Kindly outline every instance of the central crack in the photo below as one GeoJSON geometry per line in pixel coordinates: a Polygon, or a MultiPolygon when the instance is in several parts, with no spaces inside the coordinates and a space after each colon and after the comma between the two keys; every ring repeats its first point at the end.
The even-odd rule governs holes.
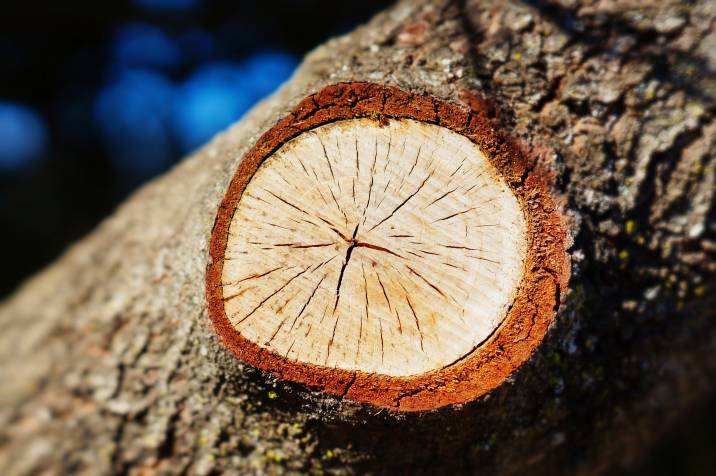
{"type": "MultiPolygon", "coordinates": [[[[334,306],[333,313],[335,314],[339,301],[340,295],[340,291],[343,278],[345,270],[348,264],[353,250],[357,245],[355,238],[358,231],[359,225],[356,225],[352,236],[350,240],[346,240],[352,244],[348,247],[345,260],[340,271],[339,277],[337,285],[336,296],[336,300],[334,306]]],[[[341,234],[342,238],[344,236],[341,234]]]]}
{"type": "MultiPolygon", "coordinates": [[[[350,243],[350,247],[347,251],[347,259],[349,258],[353,248],[356,247],[362,247],[384,252],[388,253],[397,257],[402,258],[402,256],[387,248],[377,245],[371,243],[358,241],[356,238],[359,225],[356,225],[356,227],[351,238],[349,238],[338,230],[332,223],[319,216],[318,218],[329,226],[330,229],[348,243],[350,243]]],[[[324,246],[322,245],[312,245],[315,246],[324,246]]]]}

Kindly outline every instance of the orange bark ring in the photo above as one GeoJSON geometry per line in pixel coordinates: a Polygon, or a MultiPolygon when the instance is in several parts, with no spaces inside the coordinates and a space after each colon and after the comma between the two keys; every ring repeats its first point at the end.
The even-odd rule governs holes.
{"type": "Polygon", "coordinates": [[[482,102],[473,95],[470,108],[427,96],[408,93],[393,87],[368,83],[343,83],[327,87],[302,101],[292,112],[264,134],[243,158],[219,208],[210,243],[211,261],[207,271],[206,285],[209,314],[214,328],[222,343],[242,361],[273,374],[278,378],[301,383],[312,389],[399,411],[423,411],[473,401],[494,389],[527,360],[542,341],[559,305],[561,291],[566,285],[569,275],[569,262],[566,254],[567,234],[563,218],[552,198],[549,178],[529,169],[528,161],[514,144],[503,136],[492,126],[482,102]],[[285,357],[248,339],[239,332],[227,316],[222,281],[230,225],[245,189],[263,162],[284,144],[303,133],[329,123],[362,117],[408,119],[434,124],[465,136],[477,146],[506,182],[525,212],[527,231],[527,247],[522,278],[506,316],[487,341],[448,366],[414,375],[393,376],[302,362],[285,357]]]}

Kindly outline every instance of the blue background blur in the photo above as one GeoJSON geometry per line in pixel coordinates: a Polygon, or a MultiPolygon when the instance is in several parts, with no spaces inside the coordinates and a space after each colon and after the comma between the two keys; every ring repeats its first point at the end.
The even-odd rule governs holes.
{"type": "Polygon", "coordinates": [[[66,2],[46,0],[4,4],[0,21],[0,239],[2,270],[0,274],[0,297],[9,293],[25,278],[53,259],[70,243],[85,234],[137,186],[160,173],[238,119],[259,100],[269,94],[291,75],[305,53],[326,39],[349,30],[389,4],[388,0],[362,0],[358,9],[354,3],[323,0],[274,0],[259,2],[220,0],[137,0],[115,1],[77,0],[66,2]]]}

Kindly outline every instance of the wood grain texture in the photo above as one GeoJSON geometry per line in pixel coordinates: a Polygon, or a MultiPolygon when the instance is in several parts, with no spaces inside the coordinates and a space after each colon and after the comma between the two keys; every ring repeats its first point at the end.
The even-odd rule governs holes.
{"type": "MultiPolygon", "coordinates": [[[[343,398],[403,412],[418,412],[474,401],[504,382],[538,348],[554,316],[569,276],[569,262],[565,252],[569,239],[564,217],[556,206],[548,174],[527,168],[529,163],[517,144],[490,124],[487,104],[477,93],[465,97],[465,105],[454,105],[435,97],[368,82],[349,82],[330,85],[300,101],[293,111],[264,133],[241,161],[218,209],[210,246],[212,261],[205,276],[210,319],[223,344],[241,360],[285,380],[343,398]],[[442,142],[449,147],[454,141],[472,151],[478,150],[484,168],[465,189],[478,190],[488,174],[503,192],[453,209],[431,212],[430,229],[443,230],[446,225],[468,219],[482,206],[496,206],[513,195],[515,209],[521,209],[525,249],[520,258],[522,271],[515,268],[515,287],[507,294],[504,318],[488,332],[490,336],[447,364],[418,373],[400,375],[326,364],[336,340],[343,283],[354,251],[370,250],[403,260],[426,256],[433,260],[436,255],[405,250],[406,257],[390,248],[408,232],[389,233],[399,236],[382,236],[384,226],[410,209],[435,173],[435,154],[431,152],[422,179],[413,179],[410,172],[418,169],[420,144],[408,159],[405,173],[392,173],[401,163],[393,158],[391,122],[442,132],[442,142]],[[230,316],[232,295],[224,293],[225,283],[234,283],[255,275],[274,276],[282,267],[278,266],[226,279],[224,269],[253,254],[247,250],[231,251],[230,243],[262,243],[246,237],[236,242],[232,232],[252,223],[252,214],[238,214],[245,192],[252,188],[253,178],[260,178],[263,164],[271,171],[273,158],[282,156],[281,149],[306,140],[309,148],[311,144],[337,192],[326,191],[334,201],[337,223],[314,217],[294,203],[302,194],[285,197],[286,190],[270,192],[263,202],[289,208],[295,223],[331,232],[343,240],[345,255],[336,273],[335,296],[326,303],[318,323],[329,322],[323,362],[300,361],[272,349],[270,345],[289,317],[280,317],[267,339],[252,340],[238,329],[280,293],[318,267],[328,267],[340,251],[294,271],[248,309],[230,316]],[[388,200],[388,189],[394,175],[399,192],[411,178],[415,187],[367,225],[370,240],[357,239],[361,223],[369,218],[354,198],[354,181],[360,177],[360,152],[353,134],[354,155],[334,163],[320,134],[321,127],[335,128],[334,123],[355,124],[362,118],[370,118],[373,125],[387,128],[390,149],[381,165],[386,176],[381,176],[375,137],[372,141],[376,171],[369,176],[385,184],[374,202],[379,205],[388,200]],[[336,198],[343,191],[337,178],[344,175],[338,168],[346,168],[346,197],[336,198]],[[353,224],[341,203],[354,203],[353,224]]],[[[408,279],[450,303],[451,297],[428,271],[412,262],[403,269],[392,262],[391,276],[402,277],[404,284],[376,278],[378,296],[392,312],[391,285],[407,296],[408,279]]],[[[368,292],[368,274],[363,278],[364,265],[358,280],[350,270],[348,282],[353,282],[352,296],[362,299],[361,311],[374,300],[368,292]]],[[[458,250],[480,262],[490,258],[476,254],[480,247],[450,248],[456,244],[436,243],[447,250],[458,250]]],[[[328,242],[301,243],[284,239],[281,243],[320,253],[328,242]]],[[[378,335],[374,340],[384,362],[387,328],[378,320],[378,335]]],[[[459,179],[462,159],[459,154],[448,171],[446,181],[459,179]]],[[[439,203],[450,187],[422,203],[426,210],[439,203]]],[[[340,144],[352,135],[346,131],[333,141],[338,158],[342,156],[340,144]]],[[[310,174],[299,162],[294,170],[309,178],[310,174]]],[[[290,297],[277,307],[277,315],[289,306],[290,297]]],[[[363,321],[358,313],[357,335],[363,334],[363,321]]],[[[369,178],[365,204],[372,195],[369,178]]],[[[465,236],[464,225],[452,239],[465,236]]],[[[402,336],[402,320],[398,320],[397,336],[402,336]]],[[[412,345],[419,346],[421,330],[412,345]]],[[[479,303],[469,310],[479,314],[479,303]]],[[[464,318],[462,310],[458,310],[459,320],[464,318]]]]}
{"type": "Polygon", "coordinates": [[[412,120],[393,120],[384,125],[369,118],[330,123],[298,136],[266,159],[252,178],[236,208],[229,232],[222,278],[226,312],[232,324],[244,336],[262,346],[291,359],[318,365],[396,376],[415,375],[450,365],[474,350],[489,338],[505,317],[521,279],[526,251],[526,222],[519,202],[495,169],[472,142],[449,129],[412,120]]]}

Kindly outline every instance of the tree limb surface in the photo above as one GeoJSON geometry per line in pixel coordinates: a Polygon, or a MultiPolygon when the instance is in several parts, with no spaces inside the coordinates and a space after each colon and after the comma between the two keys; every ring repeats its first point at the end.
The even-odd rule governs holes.
{"type": "MultiPolygon", "coordinates": [[[[716,4],[711,1],[418,1],[405,0],[349,34],[316,48],[282,89],[173,170],[135,193],[115,214],[50,267],[23,285],[0,309],[0,473],[5,474],[188,474],[371,473],[594,474],[635,461],[685,410],[711,392],[716,371],[716,301],[713,288],[716,263],[714,195],[716,184],[716,4]],[[477,108],[529,160],[529,169],[549,178],[552,196],[568,228],[571,276],[543,341],[505,381],[475,401],[410,414],[352,399],[350,393],[324,392],[276,378],[237,358],[214,334],[206,304],[205,279],[218,206],[241,162],[261,136],[311,94],[343,81],[379,84],[473,110],[477,108]]],[[[286,356],[299,355],[279,326],[308,329],[298,316],[321,299],[323,261],[333,314],[339,315],[350,293],[380,302],[386,317],[400,309],[395,340],[408,331],[417,344],[424,336],[412,320],[417,301],[389,302],[391,296],[418,295],[391,289],[361,266],[372,255],[389,264],[408,251],[366,231],[391,223],[408,205],[426,207],[441,194],[412,199],[423,182],[415,178],[365,226],[338,228],[342,215],[324,216],[324,242],[271,242],[318,259],[290,321],[278,319],[272,328],[252,324],[257,343],[276,338],[286,356]],[[352,284],[365,271],[372,281],[362,287],[352,284]],[[328,242],[341,255],[329,264],[328,242]]],[[[441,361],[441,350],[420,361],[404,362],[374,355],[359,365],[400,374],[441,361]]],[[[393,272],[427,293],[436,292],[420,269],[393,272]]],[[[357,367],[358,361],[316,351],[305,359],[357,367]]],[[[369,180],[370,156],[345,173],[343,186],[349,186],[351,174],[369,180]]],[[[351,192],[358,211],[373,200],[370,187],[351,192]]],[[[251,307],[236,305],[236,324],[263,301],[256,296],[251,307]]],[[[235,282],[272,269],[238,270],[235,282]]],[[[416,161],[415,170],[427,174],[433,169],[416,161]]],[[[372,346],[384,335],[373,329],[372,346]]]]}

